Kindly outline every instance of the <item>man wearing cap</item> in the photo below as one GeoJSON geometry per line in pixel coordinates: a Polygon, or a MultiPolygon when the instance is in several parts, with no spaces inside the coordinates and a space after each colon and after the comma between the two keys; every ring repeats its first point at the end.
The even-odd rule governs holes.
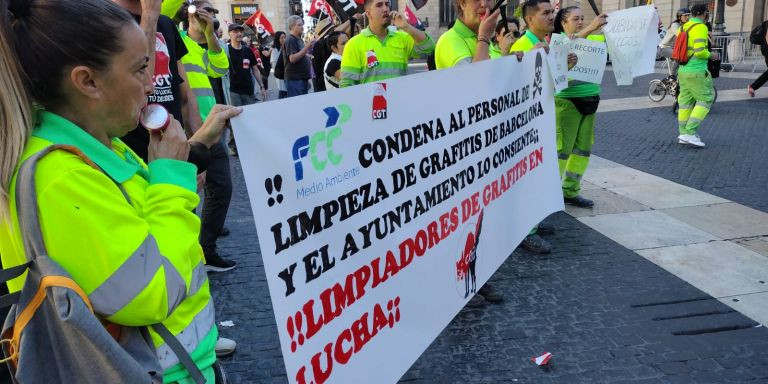
{"type": "Polygon", "coordinates": [[[226,48],[230,64],[229,71],[229,93],[231,104],[235,106],[240,106],[252,104],[256,103],[254,77],[255,83],[259,86],[261,99],[265,101],[266,97],[262,75],[257,66],[257,60],[252,50],[248,47],[242,44],[244,27],[238,24],[230,24],[228,30],[230,41],[226,48]]]}
{"type": "Polygon", "coordinates": [[[429,35],[409,24],[405,16],[395,11],[390,11],[389,0],[366,0],[364,4],[365,13],[370,25],[348,41],[342,58],[340,87],[345,87],[360,84],[379,81],[406,75],[409,59],[429,55],[435,51],[435,43],[429,35]],[[397,27],[396,31],[390,28],[393,23],[397,27]]]}

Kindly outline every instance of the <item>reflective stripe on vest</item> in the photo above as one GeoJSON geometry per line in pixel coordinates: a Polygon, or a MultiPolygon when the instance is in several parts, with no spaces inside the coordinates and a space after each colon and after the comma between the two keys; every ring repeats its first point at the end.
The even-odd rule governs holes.
{"type": "MultiPolygon", "coordinates": [[[[181,275],[169,260],[160,253],[156,240],[150,234],[132,255],[98,287],[89,296],[96,312],[106,317],[113,316],[132,301],[151,283],[162,265],[167,292],[168,316],[187,296],[187,286],[181,275]]],[[[203,269],[202,262],[194,269],[190,286],[190,296],[198,291],[207,279],[207,275],[203,271],[202,275],[198,269],[203,269]]]]}
{"type": "MultiPolygon", "coordinates": [[[[215,311],[212,301],[209,300],[205,307],[197,314],[189,325],[175,336],[181,344],[190,354],[197,349],[200,342],[211,330],[214,325],[215,317],[215,311]]],[[[167,344],[164,344],[155,349],[161,366],[165,370],[179,363],[179,359],[167,344]]]]}

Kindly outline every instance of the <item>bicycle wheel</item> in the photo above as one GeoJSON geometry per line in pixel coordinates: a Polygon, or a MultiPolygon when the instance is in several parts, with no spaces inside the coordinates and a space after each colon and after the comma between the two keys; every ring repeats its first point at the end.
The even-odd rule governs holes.
{"type": "Polygon", "coordinates": [[[655,102],[661,102],[667,94],[667,90],[665,85],[658,79],[654,79],[649,84],[649,88],[648,95],[651,100],[655,102]]]}

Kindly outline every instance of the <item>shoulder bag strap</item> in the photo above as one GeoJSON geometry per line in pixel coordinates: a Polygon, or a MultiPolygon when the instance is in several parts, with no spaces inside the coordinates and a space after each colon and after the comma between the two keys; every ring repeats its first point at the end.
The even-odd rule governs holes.
{"type": "Polygon", "coordinates": [[[171,350],[175,353],[181,363],[187,370],[193,380],[198,384],[206,384],[205,378],[181,343],[177,340],[166,326],[160,323],[151,326],[166,343],[171,350]]]}

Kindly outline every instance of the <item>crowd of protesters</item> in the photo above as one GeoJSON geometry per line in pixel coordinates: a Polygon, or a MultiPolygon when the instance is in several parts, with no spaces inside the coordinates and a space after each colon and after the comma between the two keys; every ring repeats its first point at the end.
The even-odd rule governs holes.
{"type": "MultiPolygon", "coordinates": [[[[328,17],[316,25],[310,37],[305,36],[304,18],[292,15],[285,20],[286,32],[279,31],[266,40],[244,34],[250,28],[237,24],[222,26],[216,18],[218,11],[208,0],[7,0],[0,11],[0,79],[7,87],[0,97],[0,251],[4,270],[23,265],[34,258],[49,257],[79,286],[101,323],[125,330],[140,328],[156,351],[164,383],[227,382],[217,358],[235,352],[235,341],[218,337],[207,273],[231,271],[237,264],[218,255],[217,239],[230,233],[224,224],[232,195],[230,156],[238,153],[227,121],[241,112],[241,106],[267,101],[270,77],[274,76],[279,99],[406,76],[410,59],[432,57],[437,70],[513,55],[520,61],[529,50],[547,48],[552,33],[604,42],[599,32],[607,17],[601,14],[587,26],[579,7],[567,7],[556,13],[548,0],[527,0],[521,6],[522,18],[501,18],[491,0],[454,0],[458,19],[437,42],[423,30],[411,25],[403,14],[391,10],[389,0],[365,0],[363,13],[338,23],[328,17]],[[164,129],[154,130],[142,118],[149,104],[159,104],[170,114],[164,129]],[[21,208],[30,204],[18,191],[30,191],[38,212],[33,222],[21,208]],[[34,174],[31,189],[19,175],[20,164],[29,164],[34,174]],[[41,231],[42,249],[32,239],[31,230],[41,231]]],[[[580,181],[588,165],[601,86],[570,80],[566,89],[555,95],[557,148],[565,203],[590,209],[595,203],[580,195],[580,181]]],[[[699,60],[707,59],[696,44],[694,61],[687,70],[681,69],[680,141],[692,142],[707,107],[710,83],[702,80],[699,60]]],[[[533,229],[520,246],[534,253],[549,253],[553,246],[541,236],[554,233],[554,226],[542,224],[533,229]]],[[[26,274],[5,279],[10,293],[23,291],[26,274]]],[[[490,303],[504,298],[487,284],[476,292],[490,303]]],[[[679,24],[703,15],[698,8],[679,16],[679,24]]],[[[572,67],[578,59],[571,53],[567,63],[572,67]]],[[[148,371],[147,378],[159,375],[148,371]]]]}

